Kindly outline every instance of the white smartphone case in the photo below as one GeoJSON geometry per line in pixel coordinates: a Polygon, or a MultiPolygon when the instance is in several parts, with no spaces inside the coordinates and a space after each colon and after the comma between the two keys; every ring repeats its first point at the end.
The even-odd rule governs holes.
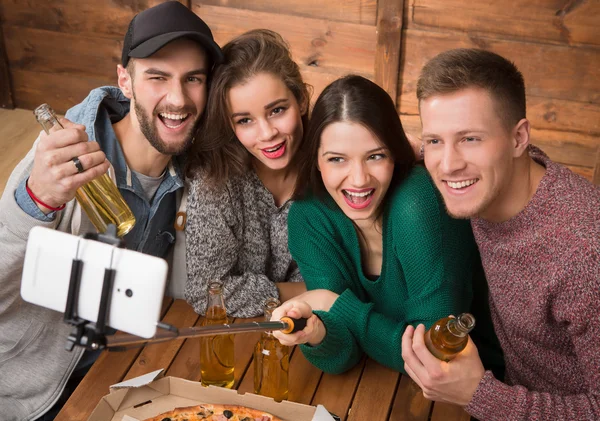
{"type": "Polygon", "coordinates": [[[165,260],[130,250],[118,248],[104,243],[41,227],[35,227],[30,232],[28,240],[21,286],[21,295],[25,301],[61,312],[65,311],[69,287],[72,262],[77,256],[83,263],[77,314],[81,318],[95,323],[97,319],[105,269],[112,268],[116,271],[107,326],[146,338],[154,336],[156,332],[156,325],[159,320],[168,270],[168,266],[165,260]]]}

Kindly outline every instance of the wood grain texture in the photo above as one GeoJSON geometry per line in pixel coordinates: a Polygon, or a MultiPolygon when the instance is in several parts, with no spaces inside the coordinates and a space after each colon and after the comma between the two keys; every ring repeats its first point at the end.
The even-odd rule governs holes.
{"type": "Polygon", "coordinates": [[[375,82],[385,90],[395,102],[397,96],[399,63],[400,57],[400,49],[402,32],[403,12],[403,3],[397,0],[378,0],[377,25],[377,46],[375,60],[375,82]]]}
{"type": "Polygon", "coordinates": [[[90,414],[104,395],[108,394],[110,386],[118,383],[122,381],[127,372],[142,350],[141,347],[120,352],[103,352],[74,392],[54,421],[69,421],[83,419],[87,419],[87,417],[81,418],[81,413],[90,414]],[[106,367],[111,367],[111,370],[106,370],[106,367]]]}
{"type": "Polygon", "coordinates": [[[322,375],[322,371],[311,364],[304,356],[298,347],[296,347],[291,357],[289,375],[290,380],[289,389],[289,400],[309,405],[312,402],[315,391],[322,375]]]}
{"type": "MultiPolygon", "coordinates": [[[[14,107],[13,97],[11,83],[10,73],[3,33],[0,29],[0,108],[6,108],[13,109],[14,107]]],[[[0,13],[0,25],[1,23],[1,15],[0,13]]]]}
{"type": "MultiPolygon", "coordinates": [[[[41,73],[56,73],[73,75],[73,78],[81,76],[88,77],[105,77],[112,74],[116,76],[116,67],[120,62],[122,47],[122,39],[114,37],[100,38],[96,36],[86,36],[79,34],[70,34],[32,28],[4,25],[7,53],[12,71],[35,70],[41,73]]],[[[61,89],[58,85],[55,89],[61,89]]]]}
{"type": "Polygon", "coordinates": [[[338,416],[343,420],[347,418],[351,403],[361,378],[366,360],[364,357],[355,367],[344,373],[335,375],[327,373],[323,373],[315,394],[310,404],[315,405],[321,404],[332,413],[338,416]]]}
{"type": "Polygon", "coordinates": [[[594,179],[594,170],[593,168],[577,166],[575,165],[566,165],[567,169],[568,168],[575,173],[580,175],[585,178],[591,181],[596,185],[600,185],[597,180],[595,182],[594,179]]]}
{"type": "Polygon", "coordinates": [[[431,421],[446,421],[451,419],[455,421],[470,421],[471,419],[470,415],[461,407],[440,402],[436,402],[433,409],[431,416],[431,421]]]}
{"type": "MultiPolygon", "coordinates": [[[[166,376],[170,376],[182,378],[195,381],[201,381],[200,354],[200,345],[199,338],[188,338],[180,349],[176,359],[169,367],[165,374],[166,376]]],[[[201,326],[201,325],[205,317],[199,317],[194,326],[201,326]]]]}
{"type": "Polygon", "coordinates": [[[109,85],[115,85],[116,81],[116,70],[113,76],[102,77],[74,76],[68,74],[56,73],[42,73],[34,71],[24,70],[16,70],[12,71],[15,89],[14,93],[15,103],[19,107],[33,110],[42,103],[49,103],[57,113],[65,113],[68,109],[82,101],[88,95],[91,90],[100,86],[109,85]]]}
{"type": "Polygon", "coordinates": [[[450,31],[442,32],[425,31],[416,29],[407,29],[403,36],[403,53],[399,78],[400,96],[398,103],[401,112],[416,109],[416,84],[420,71],[424,64],[440,52],[455,48],[482,48],[499,54],[515,63],[524,76],[528,96],[559,100],[565,100],[596,104],[600,103],[600,48],[574,48],[567,46],[543,44],[501,39],[458,33],[450,31]]]}
{"type": "Polygon", "coordinates": [[[90,90],[103,85],[114,85],[116,81],[116,67],[120,60],[122,41],[115,38],[101,38],[70,34],[16,26],[4,26],[5,37],[10,40],[7,44],[7,51],[13,79],[15,104],[19,107],[33,109],[42,103],[47,102],[59,113],[64,113],[67,109],[80,102],[87,96],[90,90]]]}
{"type": "Polygon", "coordinates": [[[428,421],[431,408],[433,404],[430,400],[426,399],[418,385],[407,375],[403,375],[401,379],[395,396],[391,414],[390,415],[389,421],[428,421]]]}
{"type": "Polygon", "coordinates": [[[368,360],[355,396],[353,404],[349,412],[348,420],[353,421],[362,421],[372,419],[387,419],[388,414],[394,398],[396,386],[401,375],[399,373],[381,365],[373,360],[368,360]]]}
{"type": "MultiPolygon", "coordinates": [[[[168,0],[121,0],[105,1],[83,0],[55,0],[51,1],[33,0],[26,1],[20,0],[0,0],[0,7],[6,24],[86,36],[112,36],[123,39],[132,18],[138,13],[148,8],[168,0]]],[[[180,0],[180,2],[189,7],[189,0],[180,0]]]]}
{"type": "Polygon", "coordinates": [[[557,1],[539,0],[511,0],[510,5],[505,2],[493,1],[447,0],[413,0],[412,5],[412,24],[437,28],[446,28],[462,32],[492,34],[505,38],[514,38],[568,44],[584,44],[600,46],[600,39],[598,31],[598,22],[600,22],[600,1],[562,0],[557,1]]]}
{"type": "Polygon", "coordinates": [[[202,4],[263,12],[267,12],[285,15],[290,15],[323,19],[334,21],[372,25],[375,25],[377,13],[377,0],[330,0],[326,2],[319,0],[288,0],[284,2],[277,0],[201,0],[202,4]]]}
{"type": "Polygon", "coordinates": [[[375,60],[377,35],[375,26],[341,22],[251,10],[245,10],[209,5],[197,0],[192,0],[192,10],[203,18],[212,29],[215,39],[221,46],[237,36],[253,28],[267,28],[280,33],[289,45],[293,58],[298,64],[304,79],[312,88],[312,104],[327,85],[340,77],[351,73],[361,75],[371,80],[375,78],[375,60]]]}
{"type": "Polygon", "coordinates": [[[41,129],[37,122],[31,110],[17,109],[12,110],[4,109],[0,109],[0,149],[2,152],[0,155],[0,194],[2,193],[6,185],[8,179],[15,167],[23,158],[31,148],[41,129]]]}
{"type": "MultiPolygon", "coordinates": [[[[290,393],[289,400],[313,405],[324,404],[330,410],[342,408],[350,401],[351,409],[347,420],[401,421],[393,407],[401,405],[399,401],[405,394],[399,391],[409,379],[402,379],[398,388],[398,380],[401,375],[369,359],[364,360],[351,370],[341,375],[326,375],[307,361],[299,350],[295,347],[290,363],[290,393]],[[328,406],[334,394],[338,394],[342,407],[328,406]]],[[[109,386],[122,381],[130,372],[129,368],[138,357],[155,354],[151,359],[157,363],[162,358],[156,350],[155,344],[149,344],[144,349],[138,348],[123,352],[104,352],[96,362],[56,419],[60,421],[75,420],[86,420],[101,398],[108,393],[109,386]]],[[[190,306],[181,300],[174,301],[166,297],[163,307],[163,314],[168,313],[162,320],[184,325],[197,318],[190,306]]],[[[169,363],[171,353],[166,349],[161,350],[169,354],[162,362],[170,365],[166,375],[179,373],[181,378],[195,380],[193,370],[186,371],[185,367],[190,355],[186,355],[185,347],[191,342],[187,339],[180,350],[173,355],[173,362],[169,363]]],[[[446,415],[444,421],[464,421],[464,411],[458,407],[453,407],[442,406],[441,413],[446,415]]],[[[252,391],[253,371],[248,368],[243,375],[238,392],[252,391]]],[[[242,353],[249,353],[255,342],[246,340],[246,350],[242,353]]],[[[248,335],[237,335],[236,339],[242,340],[248,335]]],[[[249,320],[236,319],[235,323],[249,320]]],[[[344,418],[343,410],[337,413],[344,418]]],[[[236,352],[236,359],[240,357],[240,353],[236,352]]],[[[413,401],[407,403],[414,407],[413,401]]],[[[198,355],[197,349],[193,354],[198,355]]]]}
{"type": "Polygon", "coordinates": [[[196,0],[192,0],[192,10],[203,18],[212,29],[215,39],[221,46],[233,38],[251,29],[260,28],[267,28],[280,33],[290,45],[293,57],[300,66],[314,66],[333,74],[341,76],[350,72],[373,75],[376,43],[376,31],[374,26],[340,22],[264,12],[260,12],[223,7],[205,5],[196,0]]]}
{"type": "Polygon", "coordinates": [[[577,165],[587,167],[594,167],[595,163],[596,152],[600,143],[600,137],[576,133],[562,132],[531,129],[532,143],[542,149],[548,154],[550,158],[558,162],[569,165],[577,165]]]}
{"type": "Polygon", "coordinates": [[[252,358],[243,376],[241,376],[238,380],[236,389],[242,394],[249,393],[253,393],[254,389],[254,381],[253,377],[254,367],[254,362],[252,358]]]}
{"type": "Polygon", "coordinates": [[[583,133],[600,135],[600,103],[592,103],[564,100],[558,100],[531,96],[527,96],[527,117],[532,123],[533,127],[538,129],[579,132],[583,133]]]}
{"type": "MultiPolygon", "coordinates": [[[[170,366],[183,344],[184,339],[178,339],[160,343],[148,344],[142,351],[125,376],[124,380],[128,380],[159,369],[166,369],[170,366]]],[[[184,300],[179,299],[174,301],[169,310],[163,319],[164,322],[179,328],[192,326],[197,322],[199,315],[194,312],[192,307],[187,304],[184,300]]]]}

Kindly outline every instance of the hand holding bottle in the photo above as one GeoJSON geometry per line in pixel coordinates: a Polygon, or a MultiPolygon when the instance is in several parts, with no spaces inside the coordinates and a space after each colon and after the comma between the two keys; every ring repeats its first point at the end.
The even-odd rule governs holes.
{"type": "Polygon", "coordinates": [[[425,326],[421,324],[416,327],[408,325],[402,338],[402,356],[404,360],[404,369],[423,391],[424,396],[428,399],[465,406],[469,403],[485,373],[485,371],[476,347],[468,335],[467,343],[463,350],[450,362],[446,362],[437,358],[429,351],[425,342],[425,326]]]}
{"type": "MultiPolygon", "coordinates": [[[[97,142],[89,142],[84,126],[72,123],[66,119],[60,119],[64,129],[52,128],[48,134],[42,131],[35,152],[33,167],[27,183],[29,188],[37,198],[44,203],[56,208],[73,199],[78,188],[107,172],[110,164],[97,142]],[[80,172],[73,159],[77,157],[84,172],[80,172]]],[[[45,213],[52,211],[39,204],[41,210],[45,213]]]]}
{"type": "Polygon", "coordinates": [[[89,141],[84,127],[63,120],[64,125],[60,123],[51,107],[47,104],[42,104],[34,110],[36,118],[43,128],[46,135],[41,134],[34,159],[34,165],[26,186],[29,195],[43,212],[58,211],[65,207],[65,203],[75,197],[98,232],[104,233],[110,224],[116,225],[119,238],[125,235],[135,226],[135,217],[116,186],[107,173],[110,163],[97,143],[89,141]]]}
{"type": "Polygon", "coordinates": [[[306,326],[303,330],[292,334],[285,334],[280,331],[274,331],[273,335],[279,340],[281,344],[289,346],[306,343],[312,346],[316,346],[322,342],[326,334],[326,329],[323,323],[317,316],[312,313],[313,309],[306,301],[293,299],[287,302],[274,310],[272,315],[271,320],[280,320],[283,316],[288,316],[295,319],[304,318],[308,319],[306,326]]]}
{"type": "Polygon", "coordinates": [[[475,319],[470,313],[462,313],[457,318],[450,316],[439,320],[431,326],[429,330],[425,333],[425,343],[429,351],[437,358],[447,362],[453,359],[466,347],[468,340],[468,334],[475,326],[475,319]]]}

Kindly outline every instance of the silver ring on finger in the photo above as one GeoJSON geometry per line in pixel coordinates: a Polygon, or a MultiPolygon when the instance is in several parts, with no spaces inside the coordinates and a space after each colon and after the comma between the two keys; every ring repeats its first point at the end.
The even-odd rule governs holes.
{"type": "Polygon", "coordinates": [[[84,172],[84,169],[82,164],[78,157],[73,157],[72,160],[76,168],[78,173],[80,173],[84,172]]]}

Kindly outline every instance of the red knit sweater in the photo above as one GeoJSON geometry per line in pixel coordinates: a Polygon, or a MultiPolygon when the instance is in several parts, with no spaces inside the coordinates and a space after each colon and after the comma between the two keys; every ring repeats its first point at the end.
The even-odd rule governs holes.
{"type": "Polygon", "coordinates": [[[506,384],[496,380],[490,372],[486,372],[466,410],[481,421],[552,420],[600,420],[600,189],[574,173],[542,156],[531,155],[547,169],[532,200],[518,215],[503,223],[493,223],[480,219],[472,219],[472,225],[489,285],[490,308],[495,329],[503,350],[506,364],[506,384]]]}

